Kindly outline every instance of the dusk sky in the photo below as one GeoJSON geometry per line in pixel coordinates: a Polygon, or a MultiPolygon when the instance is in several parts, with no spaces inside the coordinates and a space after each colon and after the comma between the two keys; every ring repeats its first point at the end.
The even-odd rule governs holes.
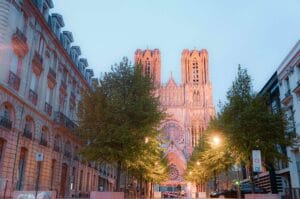
{"type": "Polygon", "coordinates": [[[109,71],[112,64],[120,61],[123,56],[127,56],[132,61],[136,48],[147,49],[159,48],[161,52],[162,66],[162,77],[164,84],[168,79],[171,70],[177,82],[180,83],[181,61],[181,53],[184,48],[193,49],[207,49],[209,54],[210,74],[213,87],[213,96],[216,107],[219,100],[224,101],[227,91],[235,77],[238,64],[248,69],[249,73],[252,77],[255,91],[259,91],[275,71],[284,58],[300,38],[300,0],[253,0],[249,1],[233,0],[220,1],[214,0],[104,0],[54,0],[55,8],[51,11],[62,14],[66,25],[64,29],[72,32],[75,40],[74,44],[81,46],[82,56],[87,58],[90,66],[98,77],[101,72],[109,71]]]}

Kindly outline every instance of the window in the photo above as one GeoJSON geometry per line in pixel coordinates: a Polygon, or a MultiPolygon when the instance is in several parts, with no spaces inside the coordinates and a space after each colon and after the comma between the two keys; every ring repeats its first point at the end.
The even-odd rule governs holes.
{"type": "Polygon", "coordinates": [[[18,75],[19,65],[19,61],[20,63],[19,57],[17,57],[15,53],[12,53],[12,58],[10,64],[10,71],[12,72],[16,75],[18,75]]]}
{"type": "Polygon", "coordinates": [[[151,74],[151,65],[148,57],[146,61],[145,75],[146,75],[150,76],[151,74]]]}
{"type": "Polygon", "coordinates": [[[54,176],[56,172],[55,173],[56,160],[54,159],[52,159],[51,168],[51,176],[50,183],[51,181],[51,186],[50,190],[53,190],[54,180],[54,176]]]}
{"type": "Polygon", "coordinates": [[[57,54],[55,53],[54,52],[53,59],[53,60],[51,68],[55,70],[53,71],[56,71],[58,62],[57,54]]]}
{"type": "Polygon", "coordinates": [[[37,91],[38,84],[38,80],[39,80],[35,73],[32,73],[32,77],[30,85],[30,89],[35,92],[37,91]]]}
{"type": "Polygon", "coordinates": [[[40,144],[44,146],[47,146],[47,136],[48,132],[46,131],[48,131],[47,127],[43,127],[41,133],[40,140],[40,144]]]}
{"type": "Polygon", "coordinates": [[[23,190],[25,174],[26,159],[27,155],[27,149],[23,147],[22,146],[20,153],[20,157],[18,167],[18,177],[17,186],[17,190],[23,190]]]}
{"type": "Polygon", "coordinates": [[[86,191],[89,191],[90,186],[89,188],[90,177],[90,173],[88,171],[87,176],[87,180],[86,187],[86,191]]]}
{"type": "Polygon", "coordinates": [[[25,123],[23,135],[24,136],[30,139],[32,138],[32,134],[34,130],[33,127],[34,129],[33,121],[31,117],[29,116],[27,116],[25,120],[25,123]]]}
{"type": "Polygon", "coordinates": [[[6,119],[10,120],[10,111],[8,105],[5,104],[2,110],[2,111],[1,115],[6,119]]]}
{"type": "Polygon", "coordinates": [[[65,109],[66,105],[65,107],[66,101],[66,96],[64,94],[60,93],[59,102],[59,111],[63,113],[65,113],[65,109]]]}
{"type": "Polygon", "coordinates": [[[53,150],[57,152],[61,151],[60,150],[60,144],[61,146],[60,137],[59,135],[55,135],[54,140],[54,146],[53,150]]]}
{"type": "Polygon", "coordinates": [[[288,76],[285,80],[285,84],[286,96],[288,94],[289,96],[290,92],[290,86],[289,79],[288,76]]]}
{"type": "Polygon", "coordinates": [[[196,83],[196,85],[199,81],[199,73],[198,62],[195,60],[194,60],[192,65],[193,79],[193,83],[196,83]]]}
{"type": "Polygon", "coordinates": [[[72,189],[73,191],[75,187],[73,186],[77,183],[75,183],[76,173],[76,169],[74,166],[72,169],[72,174],[70,182],[71,191],[72,189]]]}
{"type": "Polygon", "coordinates": [[[4,153],[4,149],[5,139],[4,141],[1,137],[0,140],[0,165],[1,165],[3,158],[4,153]]]}
{"type": "Polygon", "coordinates": [[[38,44],[38,54],[41,55],[43,54],[45,43],[43,38],[41,36],[38,44]]]}
{"type": "Polygon", "coordinates": [[[83,173],[82,169],[80,172],[79,186],[79,191],[83,190],[82,189],[83,173]]]}
{"type": "Polygon", "coordinates": [[[53,90],[54,89],[52,89],[47,86],[46,95],[46,103],[50,104],[51,105],[52,104],[53,90]]]}

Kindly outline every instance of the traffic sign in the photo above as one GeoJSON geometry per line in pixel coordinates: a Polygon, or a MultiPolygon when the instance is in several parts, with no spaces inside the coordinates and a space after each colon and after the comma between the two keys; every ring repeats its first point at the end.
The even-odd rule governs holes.
{"type": "Polygon", "coordinates": [[[253,172],[262,172],[262,168],[261,155],[261,151],[259,150],[252,150],[252,154],[253,168],[253,172]]]}

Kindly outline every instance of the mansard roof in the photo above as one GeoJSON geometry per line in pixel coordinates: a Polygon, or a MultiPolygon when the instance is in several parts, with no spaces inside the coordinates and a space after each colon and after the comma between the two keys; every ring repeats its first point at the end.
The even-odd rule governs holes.
{"type": "Polygon", "coordinates": [[[81,55],[81,50],[79,46],[73,46],[72,45],[71,50],[76,52],[78,55],[81,55]]]}
{"type": "Polygon", "coordinates": [[[53,1],[51,0],[47,0],[45,1],[48,7],[49,8],[53,8],[54,6],[53,1]]]}
{"type": "Polygon", "coordinates": [[[54,18],[56,18],[60,26],[60,27],[64,27],[65,26],[62,15],[61,15],[57,13],[53,13],[51,16],[54,18]]]}
{"type": "Polygon", "coordinates": [[[83,58],[81,58],[80,57],[79,62],[83,64],[84,67],[87,67],[88,65],[87,59],[83,58]]]}
{"type": "Polygon", "coordinates": [[[86,74],[87,72],[90,76],[90,77],[94,76],[94,73],[92,69],[86,69],[86,74]]]}
{"type": "Polygon", "coordinates": [[[74,41],[73,37],[72,32],[68,31],[63,31],[63,33],[62,34],[68,38],[70,42],[74,42],[74,41]]]}

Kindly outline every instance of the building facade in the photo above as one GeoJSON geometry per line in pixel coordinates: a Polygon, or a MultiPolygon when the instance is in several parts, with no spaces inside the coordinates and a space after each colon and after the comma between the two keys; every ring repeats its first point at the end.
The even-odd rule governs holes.
{"type": "MultiPolygon", "coordinates": [[[[269,165],[269,168],[265,168],[263,173],[258,176],[254,176],[254,182],[259,186],[263,188],[269,192],[275,193],[279,193],[283,195],[285,194],[285,189],[290,187],[290,174],[288,162],[280,160],[276,160],[274,165],[269,165]]],[[[276,71],[267,82],[258,94],[258,95],[263,96],[267,96],[267,105],[272,113],[279,111],[282,107],[280,96],[280,89],[277,71],[276,71]]],[[[286,155],[288,154],[286,148],[276,144],[277,151],[286,155]]],[[[243,176],[247,179],[246,175],[243,176]]]]}
{"type": "Polygon", "coordinates": [[[113,168],[106,165],[99,166],[93,163],[83,163],[76,153],[82,143],[75,132],[77,118],[76,114],[81,91],[91,88],[92,84],[93,71],[89,69],[87,60],[81,57],[80,46],[72,46],[73,38],[71,31],[62,31],[64,24],[62,16],[56,13],[50,14],[49,10],[54,7],[52,0],[0,0],[0,102],[0,197],[12,195],[14,191],[33,191],[37,189],[45,191],[54,190],[61,197],[82,196],[100,188],[107,190],[112,190],[115,176],[113,168]],[[38,156],[42,161],[37,161],[38,156]]]}
{"type": "MultiPolygon", "coordinates": [[[[298,137],[300,134],[300,40],[297,43],[285,58],[279,66],[277,70],[279,85],[281,105],[285,112],[289,122],[288,126],[287,131],[294,132],[298,137]]],[[[300,142],[296,146],[292,146],[287,148],[287,154],[290,159],[289,165],[289,169],[291,180],[291,185],[293,188],[300,187],[300,142]]]]}
{"type": "Polygon", "coordinates": [[[212,88],[209,76],[208,53],[206,50],[183,50],[181,60],[181,84],[177,84],[171,75],[167,83],[162,85],[161,78],[161,59],[159,49],[149,50],[144,50],[138,49],[135,54],[135,63],[142,64],[143,74],[151,76],[156,86],[155,94],[159,96],[162,108],[166,110],[167,117],[160,127],[162,131],[161,136],[166,141],[163,145],[165,152],[165,156],[168,160],[170,171],[168,180],[162,184],[174,186],[181,184],[186,184],[183,177],[184,172],[186,168],[188,158],[201,137],[202,133],[207,127],[211,118],[215,117],[215,111],[212,96],[212,88]]]}

